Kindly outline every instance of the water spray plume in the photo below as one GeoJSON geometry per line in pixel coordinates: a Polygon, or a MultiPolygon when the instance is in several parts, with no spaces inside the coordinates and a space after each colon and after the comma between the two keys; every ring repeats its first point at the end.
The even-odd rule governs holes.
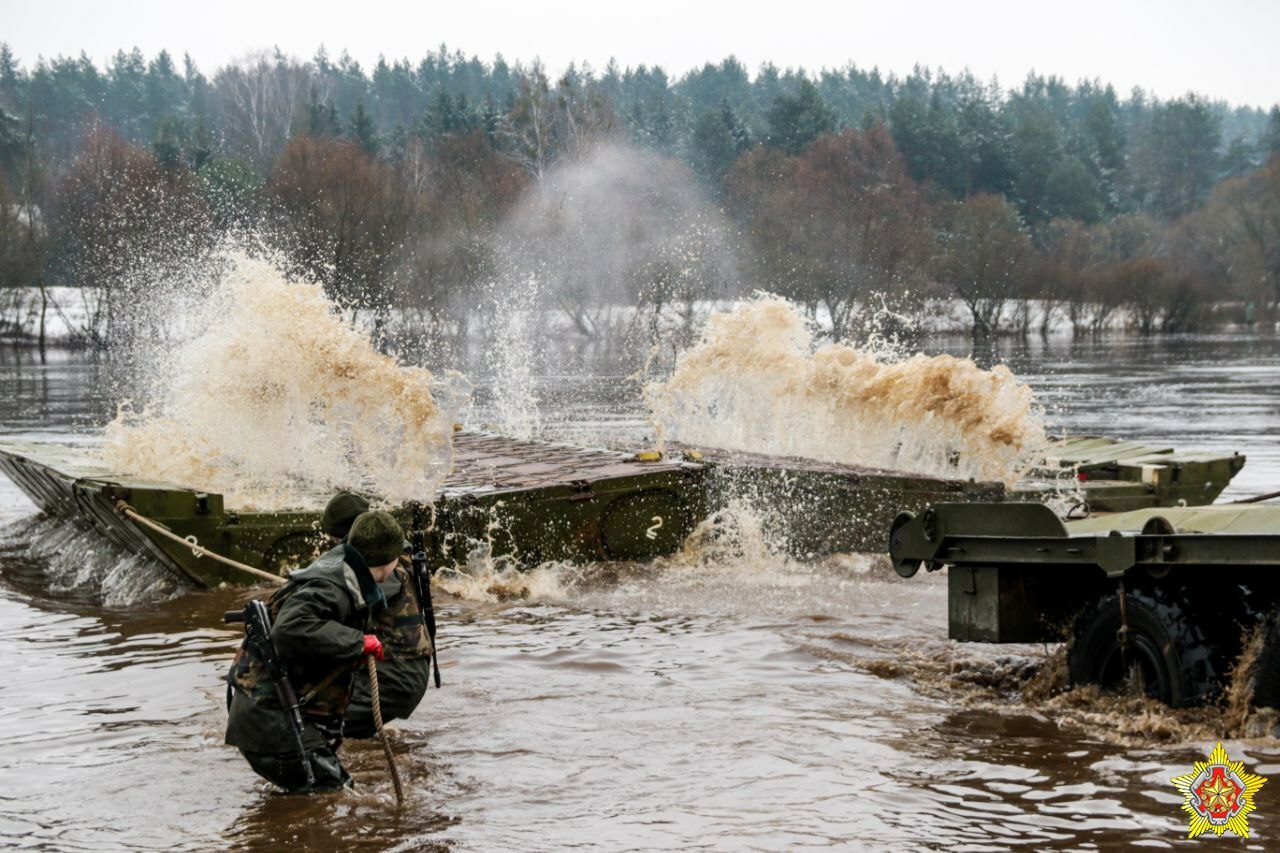
{"type": "Polygon", "coordinates": [[[735,309],[709,317],[700,342],[679,356],[670,378],[648,385],[646,394],[659,437],[687,444],[885,468],[934,475],[1014,482],[1034,463],[1048,442],[1032,392],[1003,365],[984,371],[967,358],[916,355],[899,361],[843,344],[815,345],[813,333],[795,306],[779,297],[761,296],[735,309]]]}
{"type": "Polygon", "coordinates": [[[424,369],[399,365],[390,357],[376,352],[364,334],[344,323],[319,285],[287,278],[272,263],[230,250],[223,256],[224,268],[206,301],[181,320],[197,332],[168,352],[166,364],[157,368],[149,401],[140,412],[126,402],[105,430],[104,459],[111,468],[143,478],[185,484],[223,493],[232,507],[274,509],[313,504],[337,488],[361,488],[391,503],[432,498],[451,465],[451,413],[441,403],[435,378],[424,369]]]}

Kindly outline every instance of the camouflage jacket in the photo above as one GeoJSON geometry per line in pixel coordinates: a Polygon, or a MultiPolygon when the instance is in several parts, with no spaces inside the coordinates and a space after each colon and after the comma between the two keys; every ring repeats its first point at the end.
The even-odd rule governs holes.
{"type": "Polygon", "coordinates": [[[384,646],[387,660],[429,658],[433,652],[432,646],[425,625],[410,567],[398,565],[391,577],[379,585],[387,600],[387,606],[376,614],[374,628],[384,646]]]}
{"type": "MultiPolygon", "coordinates": [[[[289,678],[302,704],[303,718],[333,728],[346,711],[350,696],[353,677],[361,657],[364,634],[372,628],[373,615],[385,610],[385,598],[357,552],[342,544],[321,556],[308,567],[292,574],[287,584],[273,595],[267,605],[272,617],[272,640],[289,670],[289,678]]],[[[225,742],[256,752],[284,752],[293,749],[287,721],[279,706],[275,689],[256,656],[242,644],[227,677],[234,689],[225,742]]]]}
{"type": "MultiPolygon", "coordinates": [[[[410,568],[402,565],[380,586],[388,601],[388,608],[375,619],[375,629],[384,645],[385,659],[378,663],[381,705],[384,721],[408,718],[418,707],[424,697],[431,678],[432,643],[424,624],[422,612],[410,568]]],[[[371,737],[375,732],[370,684],[367,673],[364,669],[357,671],[347,718],[347,731],[351,737],[371,737]]]]}

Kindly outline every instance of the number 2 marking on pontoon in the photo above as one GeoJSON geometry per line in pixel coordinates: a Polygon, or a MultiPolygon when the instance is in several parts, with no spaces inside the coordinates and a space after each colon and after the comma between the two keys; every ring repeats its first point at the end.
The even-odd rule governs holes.
{"type": "Polygon", "coordinates": [[[657,540],[657,531],[663,527],[663,520],[661,516],[655,516],[650,519],[654,522],[650,527],[646,529],[646,538],[650,540],[657,540]]]}

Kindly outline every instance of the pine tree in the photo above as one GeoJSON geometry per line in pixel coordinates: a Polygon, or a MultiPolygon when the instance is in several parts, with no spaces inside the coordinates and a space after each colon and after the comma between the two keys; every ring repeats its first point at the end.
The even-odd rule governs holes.
{"type": "Polygon", "coordinates": [[[187,133],[186,129],[180,119],[171,116],[158,123],[152,145],[152,149],[159,163],[167,170],[172,170],[182,163],[187,133]]]}
{"type": "Polygon", "coordinates": [[[1066,156],[1059,161],[1046,176],[1041,205],[1042,218],[1046,220],[1061,217],[1082,221],[1087,224],[1094,224],[1101,218],[1103,203],[1102,194],[1094,174],[1078,157],[1066,156]]]}
{"type": "Polygon", "coordinates": [[[1243,136],[1236,136],[1229,145],[1222,158],[1221,165],[1221,177],[1233,177],[1242,175],[1259,165],[1255,161],[1255,147],[1248,142],[1243,136]]]}
{"type": "Polygon", "coordinates": [[[1011,142],[1015,169],[1015,195],[1025,220],[1033,225],[1046,221],[1052,216],[1045,203],[1046,183],[1051,173],[1064,157],[1062,129],[1046,98],[1038,94],[1021,96],[1014,104],[1014,122],[1011,142]]]}
{"type": "Polygon", "coordinates": [[[721,107],[721,120],[728,129],[733,139],[735,152],[741,154],[750,148],[752,144],[750,129],[743,123],[729,103],[725,100],[721,107]]]}
{"type": "Polygon", "coordinates": [[[146,103],[146,63],[140,50],[135,48],[127,53],[122,50],[117,52],[108,67],[105,106],[113,124],[131,141],[144,141],[149,138],[150,123],[146,103]]]}
{"type": "Polygon", "coordinates": [[[11,108],[16,107],[20,99],[20,87],[22,80],[21,71],[8,42],[0,42],[0,105],[7,105],[11,108]]]}
{"type": "Polygon", "coordinates": [[[1265,155],[1280,154],[1280,104],[1270,109],[1267,127],[1261,140],[1261,146],[1265,155]]]}
{"type": "Polygon", "coordinates": [[[158,134],[163,124],[173,119],[185,116],[190,98],[184,77],[178,74],[169,52],[162,50],[148,65],[144,81],[145,103],[147,122],[153,135],[158,134]]]}
{"type": "Polygon", "coordinates": [[[501,129],[503,117],[494,100],[492,92],[488,92],[485,96],[480,116],[480,126],[490,145],[493,146],[497,144],[499,133],[501,129]]]}
{"type": "Polygon", "coordinates": [[[2,105],[0,108],[0,172],[12,172],[20,161],[20,155],[23,147],[20,128],[20,122],[17,116],[7,113],[2,105]]]}
{"type": "Polygon", "coordinates": [[[368,154],[376,154],[378,142],[372,119],[365,109],[363,99],[359,99],[356,104],[355,110],[350,121],[350,137],[360,145],[368,154]]]}
{"type": "Polygon", "coordinates": [[[706,110],[699,117],[694,126],[691,143],[690,161],[695,173],[710,186],[718,188],[737,156],[738,151],[732,128],[725,122],[725,112],[732,114],[726,105],[725,111],[706,110]]]}
{"type": "Polygon", "coordinates": [[[791,154],[797,154],[813,140],[835,128],[835,115],[824,103],[816,87],[805,78],[800,83],[795,95],[781,94],[775,97],[767,113],[769,129],[768,141],[770,145],[778,147],[791,154]]]}
{"type": "Polygon", "coordinates": [[[314,137],[335,137],[340,135],[341,128],[336,107],[331,99],[323,104],[319,103],[317,92],[313,86],[307,108],[308,119],[307,128],[308,135],[314,137]]]}
{"type": "Polygon", "coordinates": [[[456,107],[453,99],[445,88],[441,87],[436,90],[431,99],[431,103],[421,123],[421,131],[424,138],[434,145],[457,129],[456,107]]]}
{"type": "Polygon", "coordinates": [[[1149,190],[1148,203],[1152,211],[1169,219],[1174,219],[1189,212],[1203,201],[1220,170],[1219,146],[1221,137],[1221,119],[1201,97],[1189,96],[1157,106],[1152,113],[1144,155],[1145,176],[1149,190]]]}
{"type": "Polygon", "coordinates": [[[1127,142],[1114,89],[1108,85],[1105,92],[1092,96],[1084,122],[1084,134],[1091,148],[1090,162],[1096,175],[1105,211],[1113,215],[1121,210],[1121,180],[1125,167],[1127,142]]]}
{"type": "Polygon", "coordinates": [[[964,194],[987,193],[1008,194],[1013,184],[1013,167],[1008,128],[997,110],[998,90],[993,86],[990,90],[975,83],[959,100],[956,121],[956,129],[964,157],[964,165],[960,168],[964,174],[964,194]]]}

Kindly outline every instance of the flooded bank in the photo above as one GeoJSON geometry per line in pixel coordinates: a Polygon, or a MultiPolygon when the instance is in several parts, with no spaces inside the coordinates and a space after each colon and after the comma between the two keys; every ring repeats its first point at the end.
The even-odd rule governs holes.
{"type": "MultiPolygon", "coordinates": [[[[372,744],[344,746],[359,792],[297,799],[273,794],[223,741],[222,677],[237,636],[217,619],[244,591],[175,592],[146,600],[104,597],[91,580],[109,575],[115,556],[74,538],[40,543],[64,533],[32,525],[30,507],[9,483],[0,481],[0,660],[12,674],[0,688],[5,714],[0,749],[0,842],[52,849],[273,849],[296,843],[356,849],[547,849],[579,844],[612,848],[857,846],[1099,848],[1190,845],[1170,777],[1185,770],[1213,744],[1165,736],[1114,738],[1100,725],[1009,696],[1042,663],[1046,649],[957,648],[947,643],[944,578],[897,579],[881,561],[853,556],[812,564],[791,562],[745,531],[736,545],[648,565],[609,565],[559,570],[522,600],[460,592],[440,602],[445,686],[393,735],[410,786],[409,806],[397,815],[380,753],[372,744]],[[955,678],[934,679],[918,660],[935,661],[955,678]],[[77,563],[91,566],[83,584],[66,570],[77,563]]],[[[1246,453],[1250,461],[1226,498],[1274,489],[1280,477],[1280,344],[1272,340],[1207,339],[1036,345],[1003,353],[1046,405],[1049,430],[1094,431],[1246,453]]],[[[0,424],[9,433],[77,440],[109,413],[110,401],[95,398],[96,367],[79,356],[55,355],[47,366],[9,351],[0,354],[0,424]]],[[[544,430],[563,435],[640,435],[646,427],[640,404],[617,395],[618,377],[539,377],[544,430]]],[[[1229,752],[1262,775],[1280,775],[1280,743],[1264,739],[1228,743],[1229,752]]],[[[1267,849],[1279,803],[1262,790],[1248,848],[1267,849]]],[[[941,340],[928,350],[966,352],[964,342],[941,340]]]]}

